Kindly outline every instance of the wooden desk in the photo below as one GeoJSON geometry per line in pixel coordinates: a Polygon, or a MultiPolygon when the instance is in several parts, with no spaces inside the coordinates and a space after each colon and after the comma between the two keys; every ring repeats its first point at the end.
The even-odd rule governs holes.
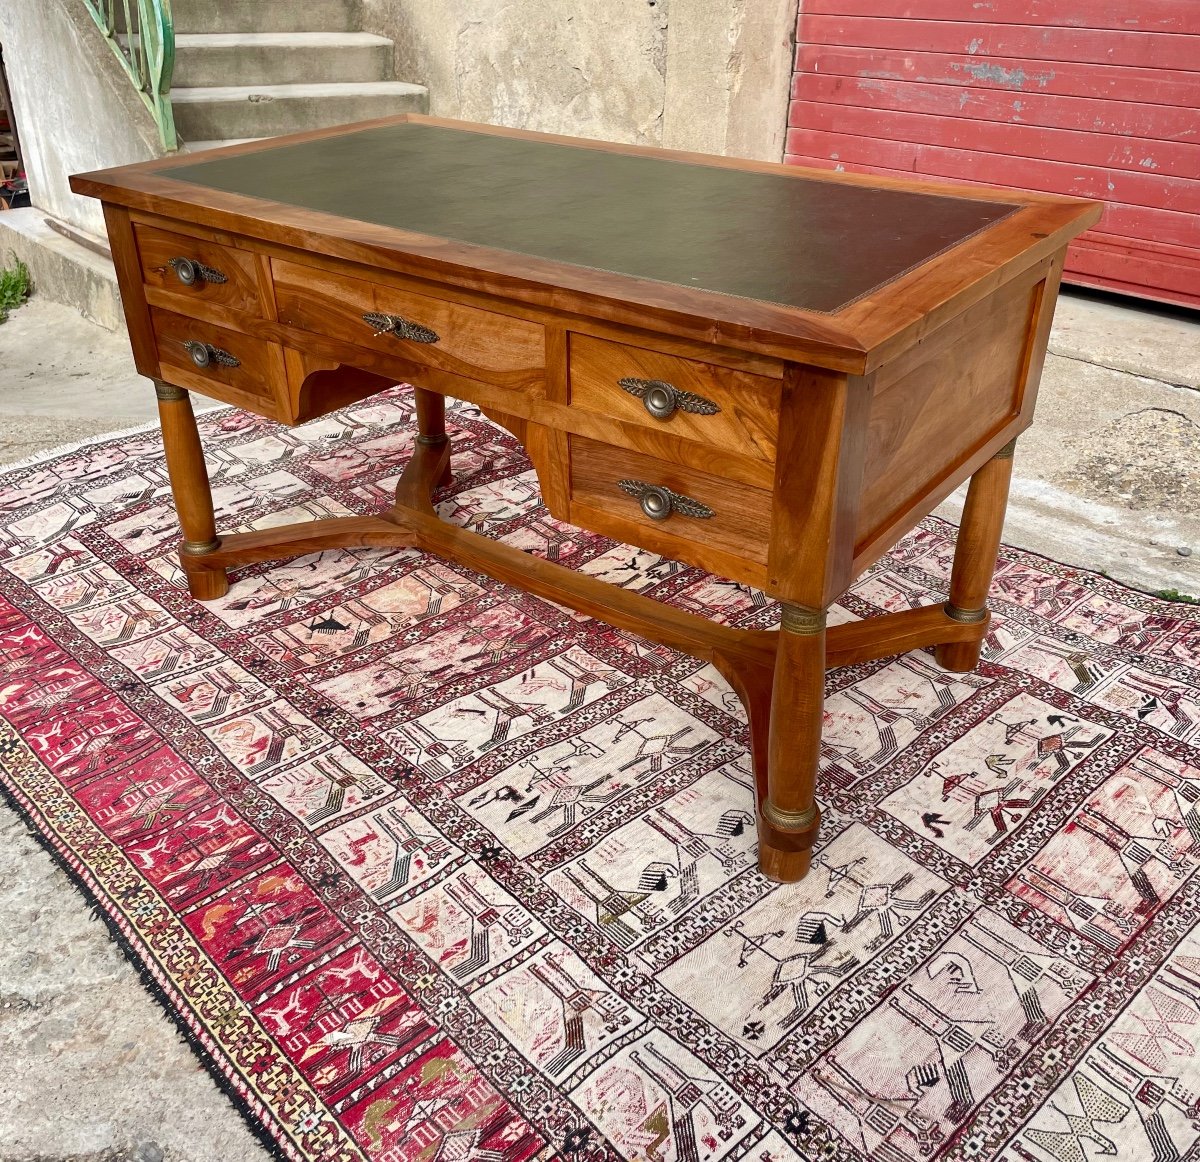
{"type": "Polygon", "coordinates": [[[825,669],[936,644],[940,664],[963,672],[976,666],[989,617],[986,600],[1001,532],[1015,437],[1030,424],[1067,242],[1099,218],[1098,204],[1017,192],[894,181],[559,138],[408,116],[74,177],[74,190],[102,199],[138,369],[156,383],[171,483],[183,533],[179,555],[195,598],[222,597],[230,567],[342,546],[417,546],[714,663],[740,695],[748,716],[759,802],[760,868],[787,882],[805,875],[820,819],[815,800],[825,669]],[[390,511],[219,537],[189,390],[295,425],[400,381],[417,383],[419,438],[390,511]],[[429,498],[450,477],[452,457],[443,422],[445,394],[474,402],[526,446],[552,516],[763,589],[784,604],[780,631],[742,631],[716,625],[440,521],[429,498]],[[826,629],[826,610],[862,572],[966,478],[971,479],[947,603],[826,629]]]}

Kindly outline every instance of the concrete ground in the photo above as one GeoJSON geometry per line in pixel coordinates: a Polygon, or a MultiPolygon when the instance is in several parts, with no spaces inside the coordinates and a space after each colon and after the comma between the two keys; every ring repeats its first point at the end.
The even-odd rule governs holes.
{"type": "MultiPolygon", "coordinates": [[[[6,808],[0,810],[0,1037],[4,1101],[0,1103],[0,1162],[118,1162],[250,1162],[268,1157],[174,1032],[98,922],[90,921],[73,887],[6,808]]],[[[1066,293],[1060,301],[1035,426],[1019,443],[1005,540],[1062,561],[1097,569],[1138,588],[1200,596],[1200,317],[1066,293]]],[[[150,384],[135,374],[125,337],[105,331],[64,307],[36,300],[17,310],[0,329],[0,464],[103,431],[132,426],[155,416],[150,384]]],[[[939,510],[953,518],[962,504],[957,495],[939,510]]]]}
{"type": "MultiPolygon", "coordinates": [[[[1173,591],[1200,597],[1200,314],[1065,292],[1059,301],[1033,427],[1018,441],[1005,541],[1062,561],[1098,570],[1119,581],[1150,592],[1173,591]]],[[[956,520],[961,508],[961,490],[938,511],[956,520]]]]}

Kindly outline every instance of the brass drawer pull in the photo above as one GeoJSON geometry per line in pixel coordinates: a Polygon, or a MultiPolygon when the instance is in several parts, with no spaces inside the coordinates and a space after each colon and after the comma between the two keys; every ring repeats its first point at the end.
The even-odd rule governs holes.
{"type": "Polygon", "coordinates": [[[436,332],[429,328],[401,317],[382,313],[366,313],[361,318],[374,329],[374,336],[378,337],[385,334],[391,334],[399,338],[423,344],[437,343],[440,338],[436,332]]]}
{"type": "Polygon", "coordinates": [[[169,260],[168,264],[174,271],[180,282],[187,286],[191,286],[200,281],[215,284],[225,284],[228,280],[227,276],[219,270],[185,257],[176,257],[169,260]]]}
{"type": "Polygon", "coordinates": [[[708,519],[715,516],[714,510],[694,499],[672,491],[666,487],[629,479],[618,480],[618,487],[638,501],[645,515],[654,520],[666,520],[673,512],[699,519],[708,519]]]}
{"type": "Polygon", "coordinates": [[[632,377],[619,379],[619,386],[628,393],[641,399],[648,413],[658,419],[665,420],[671,417],[677,409],[699,415],[712,415],[721,411],[719,405],[706,398],[691,392],[681,391],[668,382],[660,380],[649,380],[632,377]]]}
{"type": "Polygon", "coordinates": [[[182,344],[187,351],[196,367],[203,369],[213,364],[231,368],[240,366],[240,360],[226,350],[207,343],[195,340],[187,340],[182,344]]]}

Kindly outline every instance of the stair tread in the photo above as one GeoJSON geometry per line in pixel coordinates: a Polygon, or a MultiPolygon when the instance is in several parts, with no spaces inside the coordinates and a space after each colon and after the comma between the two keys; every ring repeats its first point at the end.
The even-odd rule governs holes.
{"type": "Polygon", "coordinates": [[[309,48],[332,47],[371,47],[394,44],[389,38],[365,32],[278,32],[274,33],[180,33],[175,36],[176,49],[230,48],[242,46],[251,47],[309,48]]]}
{"type": "Polygon", "coordinates": [[[399,81],[374,81],[370,82],[336,82],[205,87],[187,87],[172,90],[172,103],[177,104],[237,101],[247,99],[252,96],[263,96],[275,99],[335,98],[352,94],[357,97],[378,95],[383,96],[417,95],[427,92],[425,86],[399,81]]]}
{"type": "Polygon", "coordinates": [[[231,138],[225,139],[188,141],[181,143],[181,151],[187,153],[194,153],[241,144],[249,141],[266,140],[268,138],[231,138]]]}

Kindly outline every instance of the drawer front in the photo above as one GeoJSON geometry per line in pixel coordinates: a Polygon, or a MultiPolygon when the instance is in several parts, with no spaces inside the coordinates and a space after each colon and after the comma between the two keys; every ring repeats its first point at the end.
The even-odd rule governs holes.
{"type": "Polygon", "coordinates": [[[163,378],[172,383],[273,418],[281,418],[280,400],[283,396],[284,368],[282,349],[277,345],[185,316],[152,307],[151,316],[163,378]],[[196,344],[203,345],[203,353],[197,351],[196,344]]]}
{"type": "MultiPolygon", "coordinates": [[[[257,256],[249,252],[135,223],[134,227],[143,279],[146,284],[190,302],[200,299],[259,317],[266,315],[264,295],[260,285],[257,256]]],[[[182,301],[180,310],[187,310],[182,301]]]]}
{"type": "Polygon", "coordinates": [[[569,364],[571,405],[664,431],[670,434],[770,462],[775,458],[781,390],[781,380],[578,334],[571,334],[569,364]]]}
{"type": "Polygon", "coordinates": [[[573,435],[570,440],[571,521],[598,532],[740,578],[735,561],[753,562],[760,566],[767,561],[772,493],[645,455],[573,435]],[[668,514],[656,518],[649,513],[663,513],[664,498],[659,489],[671,492],[668,514]]]}
{"type": "Polygon", "coordinates": [[[393,354],[446,372],[505,387],[541,393],[545,376],[545,333],[540,324],[476,307],[275,259],[272,266],[279,322],[346,341],[362,347],[393,354]]]}

